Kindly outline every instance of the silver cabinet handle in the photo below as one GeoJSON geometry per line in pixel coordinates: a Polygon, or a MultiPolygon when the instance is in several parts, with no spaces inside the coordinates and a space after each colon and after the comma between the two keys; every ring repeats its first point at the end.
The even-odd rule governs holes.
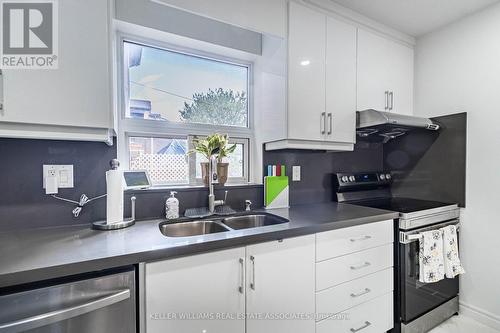
{"type": "Polygon", "coordinates": [[[327,134],[330,135],[332,134],[333,128],[333,118],[332,113],[328,113],[328,117],[329,127],[327,134]]]}
{"type": "Polygon", "coordinates": [[[352,270],[356,270],[370,266],[371,264],[370,262],[366,262],[362,264],[357,266],[350,266],[351,271],[352,270]]]}
{"type": "Polygon", "coordinates": [[[359,297],[366,294],[371,292],[372,291],[368,288],[365,288],[364,290],[358,293],[352,293],[349,295],[353,298],[359,297]]]}
{"type": "Polygon", "coordinates": [[[242,294],[244,294],[244,272],[245,274],[244,267],[244,259],[242,258],[239,259],[240,267],[240,284],[238,288],[238,291],[242,294]]]}
{"type": "Polygon", "coordinates": [[[349,330],[353,333],[355,333],[364,329],[370,326],[372,324],[368,321],[365,321],[365,324],[362,326],[356,329],[352,328],[349,330]]]}
{"type": "Polygon", "coordinates": [[[385,110],[388,110],[389,108],[389,91],[385,91],[385,110]]]}
{"type": "Polygon", "coordinates": [[[34,316],[17,320],[12,322],[0,323],[0,331],[4,332],[17,332],[29,330],[58,322],[85,314],[111,305],[130,298],[131,294],[129,288],[110,295],[79,305],[34,316]]]}
{"type": "Polygon", "coordinates": [[[256,285],[255,282],[255,258],[254,256],[250,256],[250,260],[252,264],[252,280],[250,284],[250,288],[253,290],[255,290],[256,285]]]}
{"type": "Polygon", "coordinates": [[[393,110],[394,104],[394,94],[391,90],[391,92],[389,92],[390,102],[389,110],[393,110]]]}
{"type": "Polygon", "coordinates": [[[320,120],[321,124],[320,123],[321,134],[323,134],[324,135],[326,131],[326,114],[327,113],[323,112],[321,114],[321,122],[320,120]]]}
{"type": "Polygon", "coordinates": [[[255,258],[254,256],[250,256],[250,260],[252,263],[252,282],[250,282],[250,289],[255,290],[255,258]]]}
{"type": "Polygon", "coordinates": [[[0,70],[0,115],[3,115],[4,107],[4,95],[3,80],[4,82],[3,76],[3,72],[4,71],[0,70]]]}
{"type": "Polygon", "coordinates": [[[353,242],[368,240],[372,238],[371,236],[367,235],[362,237],[356,238],[351,238],[350,241],[353,242]]]}

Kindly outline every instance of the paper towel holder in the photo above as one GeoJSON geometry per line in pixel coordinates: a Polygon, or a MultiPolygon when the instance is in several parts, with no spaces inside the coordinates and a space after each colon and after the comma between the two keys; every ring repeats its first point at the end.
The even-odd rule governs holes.
{"type": "Polygon", "coordinates": [[[97,221],[92,224],[94,229],[101,230],[113,230],[125,228],[131,226],[135,224],[135,211],[136,197],[132,195],[131,200],[131,217],[127,219],[122,220],[122,221],[110,224],[109,223],[108,225],[106,220],[97,221]]]}

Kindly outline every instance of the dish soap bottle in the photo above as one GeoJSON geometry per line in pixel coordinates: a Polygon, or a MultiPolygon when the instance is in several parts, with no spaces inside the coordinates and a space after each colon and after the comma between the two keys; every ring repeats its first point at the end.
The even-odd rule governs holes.
{"type": "Polygon", "coordinates": [[[175,197],[176,191],[172,191],[170,192],[170,196],[171,197],[166,200],[166,218],[169,219],[175,219],[179,218],[179,200],[175,197]]]}

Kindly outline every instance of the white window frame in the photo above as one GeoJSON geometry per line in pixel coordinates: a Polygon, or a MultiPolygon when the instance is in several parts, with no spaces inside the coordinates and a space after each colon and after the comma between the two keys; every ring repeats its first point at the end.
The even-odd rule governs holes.
{"type": "MultiPolygon", "coordinates": [[[[251,146],[255,142],[254,131],[254,116],[253,63],[246,60],[241,60],[203,51],[203,50],[188,48],[140,36],[122,33],[117,33],[116,45],[117,65],[117,82],[116,86],[117,94],[117,123],[118,131],[117,136],[118,158],[126,168],[129,168],[130,157],[129,152],[129,137],[156,137],[161,138],[184,137],[188,138],[188,148],[192,147],[190,138],[196,136],[201,137],[216,133],[228,134],[231,143],[244,143],[244,174],[244,178],[229,178],[226,184],[245,184],[250,182],[251,146]],[[128,72],[124,63],[124,42],[128,42],[187,55],[235,65],[248,67],[247,92],[247,127],[225,126],[191,123],[178,123],[144,119],[130,118],[125,117],[128,100],[125,94],[128,78],[128,72]]],[[[202,185],[201,179],[196,179],[192,164],[193,157],[189,157],[189,183],[169,184],[158,184],[157,187],[171,186],[202,185]]]]}

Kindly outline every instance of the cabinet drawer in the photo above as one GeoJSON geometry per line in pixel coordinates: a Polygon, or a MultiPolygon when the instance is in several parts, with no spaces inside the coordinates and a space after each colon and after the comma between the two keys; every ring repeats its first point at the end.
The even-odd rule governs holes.
{"type": "Polygon", "coordinates": [[[393,220],[373,223],[357,226],[320,233],[316,234],[316,262],[371,248],[393,242],[394,235],[393,226],[393,220]]]}
{"type": "Polygon", "coordinates": [[[356,279],[322,291],[316,294],[316,309],[319,314],[334,314],[356,306],[365,302],[393,291],[393,268],[388,269],[356,279]]]}
{"type": "Polygon", "coordinates": [[[393,244],[391,243],[382,246],[358,252],[344,256],[316,263],[316,291],[320,291],[333,286],[388,268],[393,266],[393,244]]]}
{"type": "Polygon", "coordinates": [[[393,293],[391,292],[382,296],[345,311],[335,316],[330,319],[326,319],[316,324],[316,333],[351,333],[355,332],[360,333],[380,333],[385,332],[393,328],[393,293]]]}

